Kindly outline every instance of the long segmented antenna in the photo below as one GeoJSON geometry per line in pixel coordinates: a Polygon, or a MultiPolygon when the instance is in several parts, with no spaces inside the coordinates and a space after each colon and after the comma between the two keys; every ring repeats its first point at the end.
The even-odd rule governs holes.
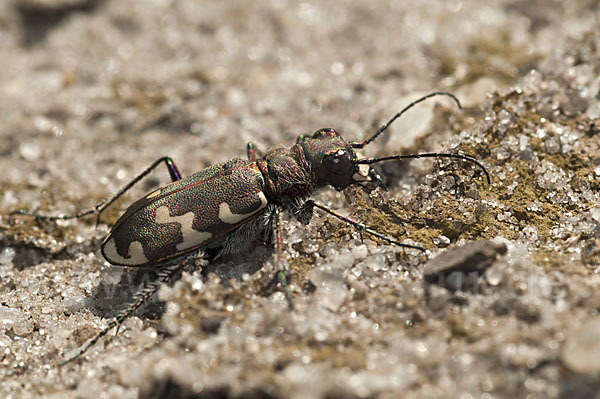
{"type": "Polygon", "coordinates": [[[432,97],[442,95],[447,96],[454,100],[460,109],[462,109],[460,102],[452,93],[439,91],[441,92],[433,92],[422,97],[412,102],[405,107],[399,112],[392,117],[388,122],[383,125],[370,137],[361,142],[355,142],[350,144],[352,148],[362,148],[367,145],[373,141],[381,134],[397,119],[401,116],[407,111],[417,104],[426,100],[432,97]]]}
{"type": "Polygon", "coordinates": [[[398,155],[376,158],[364,158],[357,161],[358,164],[372,164],[384,161],[391,160],[413,159],[422,158],[449,158],[460,159],[474,164],[482,170],[486,177],[488,184],[491,184],[491,180],[490,175],[486,168],[479,161],[472,157],[467,155],[450,153],[423,153],[421,154],[398,155]]]}

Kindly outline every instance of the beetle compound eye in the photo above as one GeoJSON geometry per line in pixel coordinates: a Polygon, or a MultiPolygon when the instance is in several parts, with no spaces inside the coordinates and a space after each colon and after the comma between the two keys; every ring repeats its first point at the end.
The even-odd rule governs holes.
{"type": "Polygon", "coordinates": [[[353,164],[350,155],[347,151],[343,150],[338,150],[332,154],[325,156],[323,160],[323,164],[326,169],[330,172],[336,175],[343,175],[348,173],[352,168],[353,164]]]}

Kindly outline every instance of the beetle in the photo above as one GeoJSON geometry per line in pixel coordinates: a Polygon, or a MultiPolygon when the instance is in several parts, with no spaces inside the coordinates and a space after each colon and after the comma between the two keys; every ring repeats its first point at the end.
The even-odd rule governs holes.
{"type": "Polygon", "coordinates": [[[458,99],[449,92],[433,92],[410,103],[364,141],[348,142],[333,128],[321,128],[311,135],[300,135],[291,148],[275,148],[260,156],[251,142],[247,148],[248,160],[237,158],[218,163],[184,178],[170,157],[161,157],[114,195],[93,208],[71,215],[43,215],[20,210],[14,213],[52,220],[78,218],[97,213],[98,219],[103,211],[155,168],[164,162],[173,182],[149,193],[130,205],[114,225],[101,246],[102,256],[113,265],[139,267],[163,265],[156,279],[135,295],[133,303],[121,313],[103,330],[63,364],[79,357],[112,328],[119,325],[140,306],[155,293],[161,283],[168,281],[184,267],[191,253],[204,252],[207,258],[212,259],[243,250],[254,237],[269,243],[275,242],[279,269],[277,277],[287,297],[283,260],[280,212],[287,211],[303,225],[309,225],[315,208],[354,226],[358,230],[399,246],[423,250],[420,246],[403,243],[378,232],[311,199],[311,193],[328,185],[339,191],[351,186],[358,185],[368,192],[378,187],[385,188],[382,179],[370,165],[383,161],[416,158],[453,158],[469,162],[480,168],[490,183],[490,175],[484,166],[472,156],[455,153],[430,153],[367,158],[357,152],[380,136],[393,122],[414,105],[434,96],[448,96],[460,106],[458,99]]]}

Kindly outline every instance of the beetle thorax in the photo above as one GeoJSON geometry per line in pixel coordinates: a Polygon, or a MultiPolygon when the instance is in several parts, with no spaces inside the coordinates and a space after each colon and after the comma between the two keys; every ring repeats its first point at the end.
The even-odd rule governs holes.
{"type": "Polygon", "coordinates": [[[316,187],[310,166],[305,159],[302,149],[299,145],[295,145],[289,149],[279,148],[268,151],[263,158],[257,161],[258,166],[262,173],[265,183],[265,191],[271,202],[279,203],[307,197],[311,194],[316,187]]]}

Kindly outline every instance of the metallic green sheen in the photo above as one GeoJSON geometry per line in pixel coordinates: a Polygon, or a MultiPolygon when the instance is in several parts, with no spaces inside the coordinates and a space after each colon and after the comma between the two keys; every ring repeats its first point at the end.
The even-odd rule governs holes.
{"type": "Polygon", "coordinates": [[[240,159],[232,159],[209,167],[181,180],[172,183],[152,192],[131,205],[116,223],[102,246],[102,253],[110,263],[124,265],[117,260],[108,258],[105,249],[107,243],[114,238],[118,255],[126,259],[129,257],[129,245],[134,242],[140,242],[147,261],[132,266],[145,266],[177,257],[189,252],[204,248],[218,241],[249,220],[255,218],[263,213],[262,209],[266,207],[266,200],[263,192],[264,180],[255,163],[240,159]],[[157,223],[157,210],[162,207],[166,207],[171,218],[193,213],[193,222],[192,227],[193,231],[210,233],[212,237],[192,243],[183,249],[176,246],[184,242],[181,223],[174,222],[164,223],[157,223]],[[249,216],[233,224],[227,223],[220,219],[219,211],[225,202],[232,214],[249,216]]]}

